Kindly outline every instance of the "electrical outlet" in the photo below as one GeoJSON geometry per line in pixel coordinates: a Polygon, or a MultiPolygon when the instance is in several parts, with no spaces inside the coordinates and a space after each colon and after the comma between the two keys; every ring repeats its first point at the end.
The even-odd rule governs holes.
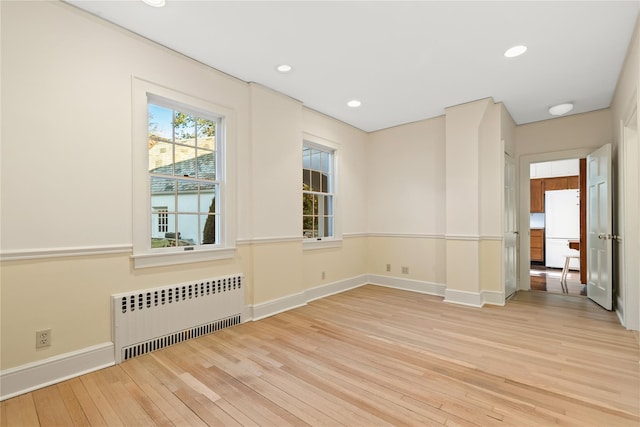
{"type": "Polygon", "coordinates": [[[51,344],[51,339],[52,333],[51,329],[48,329],[44,330],[36,331],[36,349],[50,346],[51,344]]]}
{"type": "Polygon", "coordinates": [[[391,264],[386,264],[386,271],[389,272],[391,271],[391,264]]]}
{"type": "Polygon", "coordinates": [[[403,266],[402,269],[402,274],[409,274],[409,267],[403,266]]]}
{"type": "Polygon", "coordinates": [[[322,271],[321,275],[321,279],[324,280],[325,280],[325,278],[326,276],[324,271],[322,271]]]}

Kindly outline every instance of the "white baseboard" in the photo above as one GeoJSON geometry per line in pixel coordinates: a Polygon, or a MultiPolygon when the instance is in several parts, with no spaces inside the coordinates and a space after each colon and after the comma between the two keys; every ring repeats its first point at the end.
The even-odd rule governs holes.
{"type": "Polygon", "coordinates": [[[504,295],[502,291],[492,291],[484,290],[480,292],[483,305],[484,304],[488,304],[492,305],[505,306],[505,300],[504,295]]]}
{"type": "Polygon", "coordinates": [[[246,319],[255,321],[306,305],[309,302],[315,300],[361,286],[367,283],[368,276],[362,275],[311,288],[302,292],[290,295],[258,304],[249,306],[249,311],[251,316],[246,319]]]}
{"type": "Polygon", "coordinates": [[[361,275],[348,279],[346,279],[315,287],[305,291],[305,297],[307,302],[313,301],[319,299],[342,292],[359,287],[368,283],[368,275],[361,275]]]}
{"type": "Polygon", "coordinates": [[[53,357],[6,370],[0,372],[0,401],[85,374],[111,366],[115,365],[114,350],[113,342],[108,342],[53,357]]]}
{"type": "Polygon", "coordinates": [[[464,291],[458,290],[446,289],[444,302],[468,306],[477,307],[479,308],[483,306],[483,302],[481,296],[479,292],[474,292],[464,291]]]}
{"type": "Polygon", "coordinates": [[[395,277],[378,275],[368,275],[367,283],[404,290],[439,296],[444,296],[445,294],[446,285],[442,284],[395,277]]]}
{"type": "Polygon", "coordinates": [[[446,288],[444,302],[475,307],[482,307],[486,304],[504,306],[505,304],[505,300],[502,291],[493,291],[483,290],[479,292],[475,292],[447,289],[446,288]]]}
{"type": "Polygon", "coordinates": [[[299,307],[306,305],[305,292],[300,292],[295,294],[294,294],[268,301],[263,303],[251,305],[249,307],[251,311],[251,320],[255,321],[299,307]]]}

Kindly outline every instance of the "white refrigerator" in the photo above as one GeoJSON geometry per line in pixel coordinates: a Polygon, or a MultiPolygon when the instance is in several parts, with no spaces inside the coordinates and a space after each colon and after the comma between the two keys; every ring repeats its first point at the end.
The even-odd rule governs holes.
{"type": "MultiPolygon", "coordinates": [[[[578,252],[569,248],[568,240],[578,240],[580,236],[580,219],[579,190],[571,189],[573,190],[557,190],[545,192],[545,266],[555,268],[563,268],[566,259],[566,255],[572,253],[577,254],[578,252]]],[[[575,270],[579,270],[579,259],[572,258],[569,267],[575,270]]]]}

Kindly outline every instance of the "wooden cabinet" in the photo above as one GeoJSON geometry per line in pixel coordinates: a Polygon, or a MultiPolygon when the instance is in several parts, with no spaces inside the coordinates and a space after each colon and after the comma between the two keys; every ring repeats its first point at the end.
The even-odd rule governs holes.
{"type": "Polygon", "coordinates": [[[531,229],[530,234],[530,253],[531,261],[544,262],[544,229],[531,229]]]}
{"type": "Polygon", "coordinates": [[[544,178],[544,191],[563,190],[568,189],[567,177],[559,177],[555,178],[544,178]]]}
{"type": "Polygon", "coordinates": [[[544,183],[545,179],[530,179],[530,212],[535,213],[544,213],[544,194],[545,188],[544,183]]]}
{"type": "Polygon", "coordinates": [[[530,179],[530,213],[545,213],[545,208],[544,204],[545,198],[545,191],[573,189],[579,189],[579,176],[567,176],[563,177],[530,179]]]}

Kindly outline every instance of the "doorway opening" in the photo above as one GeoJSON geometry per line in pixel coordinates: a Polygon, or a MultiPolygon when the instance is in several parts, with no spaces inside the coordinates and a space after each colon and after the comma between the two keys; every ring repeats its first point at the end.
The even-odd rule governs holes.
{"type": "Polygon", "coordinates": [[[531,290],[574,295],[586,296],[586,193],[584,189],[586,185],[586,159],[573,158],[569,159],[531,163],[529,180],[530,188],[530,256],[529,277],[531,290]]]}

